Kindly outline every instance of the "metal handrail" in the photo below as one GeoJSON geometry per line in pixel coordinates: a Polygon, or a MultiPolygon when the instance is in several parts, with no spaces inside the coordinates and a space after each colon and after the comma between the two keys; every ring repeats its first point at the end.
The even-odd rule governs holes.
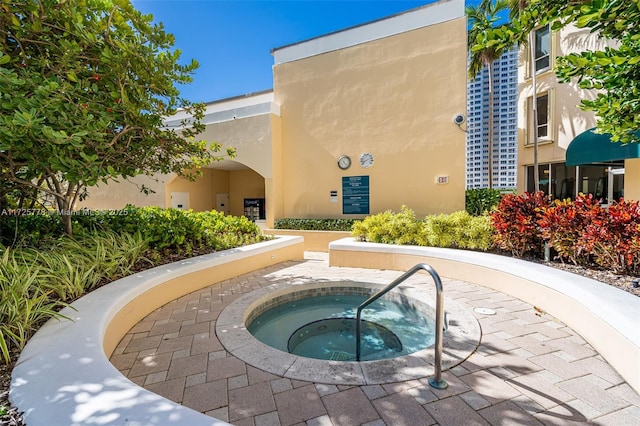
{"type": "Polygon", "coordinates": [[[435,374],[433,378],[429,378],[429,384],[433,387],[440,389],[444,389],[449,386],[441,376],[442,372],[441,368],[443,345],[444,319],[444,303],[443,288],[441,280],[438,274],[430,265],[424,264],[417,264],[402,275],[386,286],[381,290],[370,297],[358,306],[356,313],[356,361],[360,361],[361,347],[361,314],[363,309],[370,304],[387,293],[394,288],[419,271],[423,270],[429,273],[435,282],[436,292],[435,357],[435,374]]]}

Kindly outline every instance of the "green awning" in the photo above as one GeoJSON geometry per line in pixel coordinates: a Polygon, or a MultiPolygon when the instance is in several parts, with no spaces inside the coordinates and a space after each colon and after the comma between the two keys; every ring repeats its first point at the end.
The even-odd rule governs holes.
{"type": "Polygon", "coordinates": [[[594,132],[595,127],[580,134],[573,139],[566,151],[566,166],[573,166],[607,162],[614,161],[619,161],[630,158],[640,158],[640,144],[636,143],[624,144],[617,142],[611,142],[609,134],[598,134],[594,132]]]}

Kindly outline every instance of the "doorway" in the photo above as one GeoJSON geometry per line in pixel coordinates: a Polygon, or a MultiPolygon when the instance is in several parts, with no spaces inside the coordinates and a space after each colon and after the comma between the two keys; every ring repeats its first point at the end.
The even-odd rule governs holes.
{"type": "Polygon", "coordinates": [[[230,214],[229,213],[229,194],[227,193],[216,193],[216,210],[223,213],[226,215],[230,214]]]}
{"type": "Polygon", "coordinates": [[[189,210],[189,192],[171,192],[171,207],[174,208],[184,210],[189,210]]]}

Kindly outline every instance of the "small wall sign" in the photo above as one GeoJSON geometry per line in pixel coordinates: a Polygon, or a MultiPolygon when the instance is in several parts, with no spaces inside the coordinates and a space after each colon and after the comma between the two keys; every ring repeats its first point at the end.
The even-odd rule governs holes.
{"type": "Polygon", "coordinates": [[[370,214],[370,195],[369,176],[351,176],[349,177],[342,177],[343,207],[343,214],[370,214]]]}
{"type": "Polygon", "coordinates": [[[449,176],[447,175],[436,176],[436,183],[440,185],[443,184],[448,184],[449,182],[449,176]]]}

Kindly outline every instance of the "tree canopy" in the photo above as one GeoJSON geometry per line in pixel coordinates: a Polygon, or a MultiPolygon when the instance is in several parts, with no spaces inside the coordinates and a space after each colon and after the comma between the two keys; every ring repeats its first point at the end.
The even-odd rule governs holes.
{"type": "MultiPolygon", "coordinates": [[[[3,0],[0,10],[0,179],[3,187],[18,190],[23,196],[29,192],[47,195],[63,213],[74,208],[75,201],[86,196],[86,187],[143,174],[174,173],[185,174],[214,161],[221,148],[219,144],[193,140],[204,128],[200,121],[205,107],[180,98],[176,83],[189,83],[198,64],[194,60],[181,65],[179,50],[172,50],[175,37],[165,32],[162,24],[153,24],[151,15],[143,15],[126,0],[3,0]],[[175,113],[181,107],[194,118],[182,128],[166,128],[162,121],[175,113]]],[[[71,230],[63,215],[63,224],[71,230]]]]}
{"type": "Polygon", "coordinates": [[[499,48],[516,44],[522,44],[522,38],[537,26],[550,23],[552,30],[558,30],[571,23],[580,28],[586,28],[603,38],[614,42],[614,46],[598,51],[587,50],[557,58],[556,73],[561,82],[576,81],[580,88],[599,90],[594,100],[581,100],[581,107],[596,114],[598,131],[611,134],[611,139],[622,143],[639,142],[637,132],[640,128],[640,66],[640,0],[571,0],[564,2],[552,0],[532,0],[520,12],[513,21],[498,28],[485,31],[478,35],[472,50],[480,50],[488,47],[499,48]]]}
{"type": "MultiPolygon", "coordinates": [[[[469,78],[475,78],[482,69],[486,66],[488,72],[489,100],[488,104],[489,110],[487,115],[488,141],[487,151],[488,155],[488,187],[493,189],[493,179],[494,169],[493,165],[494,127],[493,113],[494,108],[493,101],[493,64],[504,52],[505,48],[502,46],[486,46],[481,49],[471,50],[469,59],[468,72],[469,78]]],[[[472,46],[479,35],[486,31],[494,28],[500,18],[499,14],[509,6],[506,0],[482,0],[478,6],[467,6],[465,12],[472,27],[468,30],[468,47],[472,46]]]]}
{"type": "Polygon", "coordinates": [[[489,65],[499,58],[509,46],[501,45],[486,45],[481,48],[475,49],[471,49],[476,43],[476,40],[485,32],[493,29],[497,26],[500,19],[500,13],[509,7],[506,0],[482,0],[478,6],[467,6],[465,10],[470,26],[468,33],[468,45],[471,50],[468,71],[469,77],[474,78],[484,67],[489,65]]]}

